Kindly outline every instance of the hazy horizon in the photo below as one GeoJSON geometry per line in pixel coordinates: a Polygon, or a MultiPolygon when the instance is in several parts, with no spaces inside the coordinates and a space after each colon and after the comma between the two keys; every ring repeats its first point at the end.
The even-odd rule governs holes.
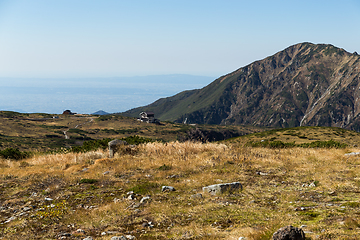
{"type": "Polygon", "coordinates": [[[187,75],[185,74],[172,74],[170,75],[138,76],[132,77],[102,78],[92,78],[34,79],[30,81],[26,78],[0,78],[4,83],[0,90],[0,110],[27,113],[46,113],[59,114],[68,109],[74,112],[81,113],[93,113],[97,111],[102,110],[110,113],[121,112],[137,107],[147,105],[160,98],[164,97],[168,97],[185,90],[189,90],[201,88],[216,79],[212,77],[187,75]]]}

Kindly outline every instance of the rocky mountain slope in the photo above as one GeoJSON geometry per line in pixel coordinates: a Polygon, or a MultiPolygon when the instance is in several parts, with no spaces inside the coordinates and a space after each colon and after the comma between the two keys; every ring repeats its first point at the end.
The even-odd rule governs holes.
{"type": "Polygon", "coordinates": [[[299,43],[262,60],[254,62],[231,73],[217,79],[207,86],[201,89],[185,91],[171,97],[160,99],[150,105],[130,110],[122,114],[129,116],[137,116],[140,111],[153,111],[156,117],[162,120],[169,120],[182,123],[186,118],[188,123],[211,124],[241,124],[274,127],[315,126],[329,126],[346,128],[360,131],[360,107],[359,103],[360,89],[360,57],[356,52],[352,54],[340,48],[326,44],[299,43]]]}

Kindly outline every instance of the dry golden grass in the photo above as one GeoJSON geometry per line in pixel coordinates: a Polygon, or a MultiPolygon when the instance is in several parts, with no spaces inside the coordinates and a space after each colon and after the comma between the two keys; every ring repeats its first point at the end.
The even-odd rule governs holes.
{"type": "Polygon", "coordinates": [[[114,159],[109,159],[107,151],[80,153],[37,155],[29,159],[17,162],[6,160],[0,160],[0,206],[2,210],[0,218],[0,236],[4,239],[14,239],[23,231],[29,238],[56,239],[63,232],[72,233],[72,238],[80,237],[72,232],[79,228],[96,239],[111,239],[109,235],[101,236],[102,231],[118,231],[120,235],[130,234],[140,239],[237,239],[244,236],[248,239],[269,239],[278,228],[290,224],[298,227],[305,225],[306,236],[312,239],[355,239],[360,232],[360,202],[357,195],[360,191],[360,155],[345,156],[345,153],[360,151],[356,148],[338,149],[310,149],[298,148],[276,149],[244,147],[236,143],[217,143],[171,142],[169,143],[150,143],[138,146],[134,154],[116,154],[114,159]],[[231,182],[240,181],[244,187],[242,191],[214,196],[202,192],[202,187],[213,184],[231,182]],[[177,190],[173,192],[160,192],[163,185],[172,186],[177,190]],[[148,195],[152,198],[150,202],[139,204],[141,198],[148,195]],[[54,208],[48,207],[50,203],[43,201],[45,197],[53,198],[54,208]],[[134,191],[136,200],[128,200],[128,191],[134,191]],[[35,206],[23,215],[16,215],[23,212],[24,206],[35,206]],[[141,226],[148,222],[152,222],[153,228],[141,226]],[[15,220],[5,223],[11,216],[16,216],[15,220]],[[194,194],[201,193],[202,198],[194,194]]]}

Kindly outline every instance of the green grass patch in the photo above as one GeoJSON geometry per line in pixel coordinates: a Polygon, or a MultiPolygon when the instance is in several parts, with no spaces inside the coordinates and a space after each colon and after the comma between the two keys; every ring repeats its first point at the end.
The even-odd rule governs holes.
{"type": "Polygon", "coordinates": [[[164,171],[173,169],[172,168],[172,167],[168,165],[165,164],[161,166],[157,169],[164,171]]]}
{"type": "Polygon", "coordinates": [[[128,190],[128,191],[132,191],[137,194],[141,194],[141,195],[149,193],[154,191],[155,190],[159,189],[160,186],[158,184],[151,182],[143,182],[136,185],[129,189],[128,190]]]}
{"type": "Polygon", "coordinates": [[[88,179],[84,178],[86,179],[82,179],[78,182],[80,183],[83,184],[81,183],[88,184],[93,184],[98,182],[98,180],[96,179],[88,179]]]}

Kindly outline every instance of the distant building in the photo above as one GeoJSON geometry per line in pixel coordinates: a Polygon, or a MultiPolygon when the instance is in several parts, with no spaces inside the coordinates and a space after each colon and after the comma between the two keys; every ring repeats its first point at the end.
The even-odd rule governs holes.
{"type": "Polygon", "coordinates": [[[142,122],[153,123],[157,123],[160,121],[156,119],[155,118],[154,113],[149,111],[147,112],[142,112],[138,115],[141,116],[137,119],[142,122]]]}
{"type": "Polygon", "coordinates": [[[70,110],[66,110],[61,114],[66,115],[73,115],[76,113],[72,113],[70,110]]]}

